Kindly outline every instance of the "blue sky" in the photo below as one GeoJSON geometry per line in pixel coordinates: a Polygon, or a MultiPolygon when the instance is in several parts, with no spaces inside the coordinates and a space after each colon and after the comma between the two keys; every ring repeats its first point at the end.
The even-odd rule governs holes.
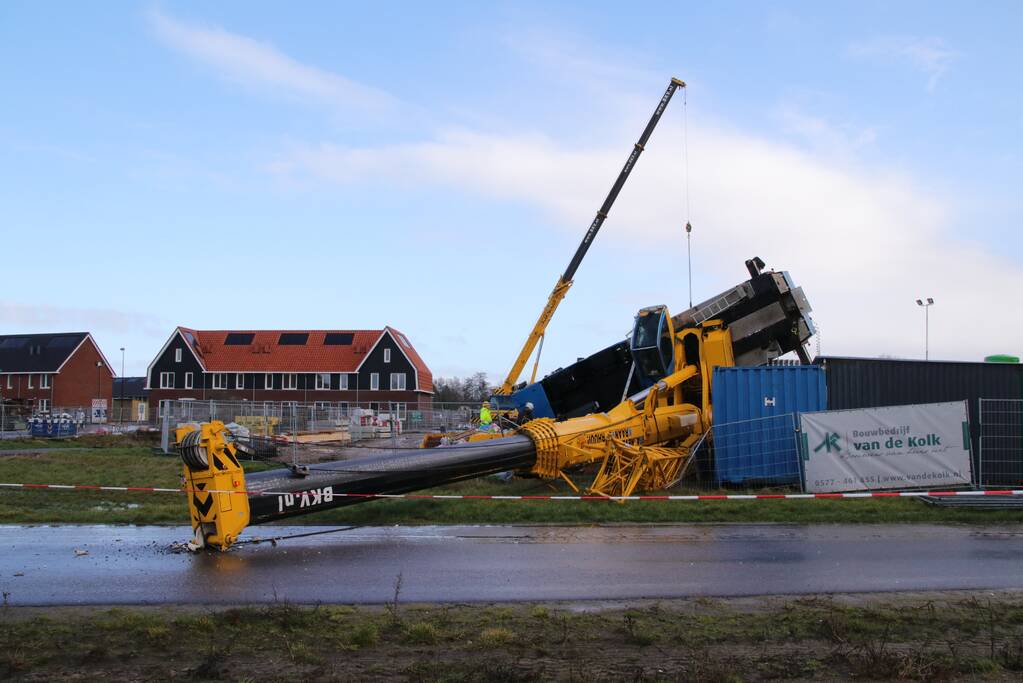
{"type": "Polygon", "coordinates": [[[814,304],[824,354],[923,356],[923,316],[912,300],[932,295],[931,357],[977,360],[990,353],[1023,353],[1023,325],[1010,302],[1023,285],[1020,250],[1023,52],[1016,35],[1023,13],[1018,4],[848,3],[717,3],[711,8],[669,3],[356,4],[202,3],[7,3],[0,4],[0,60],[5,90],[0,115],[0,193],[4,286],[0,293],[0,333],[90,329],[112,360],[125,345],[128,374],[141,373],[176,324],[202,328],[374,328],[388,324],[405,331],[438,375],[488,371],[495,382],[502,377],[671,76],[688,81],[685,137],[681,97],[672,103],[550,328],[541,368],[551,370],[623,337],[636,309],[659,302],[680,311],[688,302],[683,223],[694,224],[694,299],[707,297],[743,279],[743,261],[757,253],[771,266],[789,270],[814,304]],[[689,146],[689,213],[686,209],[684,136],[689,146]]]}

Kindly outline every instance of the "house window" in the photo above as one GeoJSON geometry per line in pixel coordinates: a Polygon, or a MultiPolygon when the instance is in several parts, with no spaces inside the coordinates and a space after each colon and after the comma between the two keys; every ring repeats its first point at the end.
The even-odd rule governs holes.
{"type": "Polygon", "coordinates": [[[184,389],[192,389],[194,385],[194,372],[186,372],[184,378],[184,389]]]}
{"type": "Polygon", "coordinates": [[[6,388],[8,389],[12,389],[13,387],[13,376],[9,374],[6,379],[6,388]]]}
{"type": "Polygon", "coordinates": [[[390,373],[390,389],[393,391],[404,391],[406,388],[406,373],[390,373]]]}
{"type": "Polygon", "coordinates": [[[48,413],[50,409],[50,399],[40,399],[38,404],[39,408],[39,412],[48,413]]]}
{"type": "Polygon", "coordinates": [[[236,389],[245,389],[244,377],[244,373],[235,373],[235,383],[236,389]]]}
{"type": "Polygon", "coordinates": [[[349,386],[348,381],[348,373],[341,373],[340,376],[339,390],[348,390],[349,386]]]}
{"type": "Polygon", "coordinates": [[[160,389],[171,389],[175,388],[175,372],[160,372],[160,389]]]}
{"type": "Polygon", "coordinates": [[[338,405],[341,415],[347,416],[349,413],[349,402],[339,402],[338,405]]]}
{"type": "Polygon", "coordinates": [[[391,349],[387,348],[386,347],[383,351],[383,362],[386,363],[390,363],[391,359],[391,349]]]}
{"type": "Polygon", "coordinates": [[[50,380],[50,374],[40,374],[40,389],[47,389],[51,387],[50,380]]]}
{"type": "Polygon", "coordinates": [[[317,373],[315,381],[315,390],[330,390],[330,373],[317,373]]]}
{"type": "Polygon", "coordinates": [[[294,373],[286,373],[282,375],[282,388],[286,390],[293,390],[297,389],[297,375],[294,373]]]}
{"type": "Polygon", "coordinates": [[[182,360],[182,350],[181,348],[177,348],[176,350],[175,348],[175,362],[179,364],[182,360]]]}
{"type": "Polygon", "coordinates": [[[213,389],[226,389],[228,381],[228,373],[214,373],[212,376],[213,379],[212,386],[213,389]]]}
{"type": "Polygon", "coordinates": [[[265,373],[265,390],[269,390],[273,388],[273,373],[265,373]]]}
{"type": "Polygon", "coordinates": [[[30,374],[28,376],[28,388],[30,389],[34,388],[34,381],[33,379],[34,375],[30,374]]]}
{"type": "Polygon", "coordinates": [[[379,390],[379,373],[371,373],[370,378],[370,390],[379,390]]]}

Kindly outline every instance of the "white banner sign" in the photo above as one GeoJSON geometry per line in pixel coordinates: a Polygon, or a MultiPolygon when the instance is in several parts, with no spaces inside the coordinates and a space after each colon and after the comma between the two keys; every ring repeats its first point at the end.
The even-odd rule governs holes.
{"type": "Polygon", "coordinates": [[[945,486],[971,483],[971,466],[967,408],[965,401],[958,402],[808,413],[801,414],[802,445],[806,488],[807,492],[829,492],[945,486]]]}

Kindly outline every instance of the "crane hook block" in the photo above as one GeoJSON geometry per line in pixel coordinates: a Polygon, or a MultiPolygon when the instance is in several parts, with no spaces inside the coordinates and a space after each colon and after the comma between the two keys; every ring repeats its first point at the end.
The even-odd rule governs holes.
{"type": "Polygon", "coordinates": [[[214,547],[225,550],[235,542],[250,520],[250,511],[243,469],[237,457],[237,451],[230,434],[223,422],[216,420],[199,426],[187,425],[175,430],[178,451],[182,458],[191,521],[194,533],[193,548],[214,547]]]}

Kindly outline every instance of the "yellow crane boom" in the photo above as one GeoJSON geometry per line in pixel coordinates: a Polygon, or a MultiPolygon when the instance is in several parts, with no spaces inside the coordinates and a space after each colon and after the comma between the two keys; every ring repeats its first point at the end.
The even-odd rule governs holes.
{"type": "Polygon", "coordinates": [[[511,393],[530,356],[543,337],[546,329],[556,310],[572,285],[574,275],[627,179],[676,90],[687,85],[679,79],[672,78],[647,125],[633,149],[604,202],[601,206],[568,266],[555,285],[537,321],[528,336],[510,371],[501,386],[495,393],[499,395],[507,395],[511,393]]]}

